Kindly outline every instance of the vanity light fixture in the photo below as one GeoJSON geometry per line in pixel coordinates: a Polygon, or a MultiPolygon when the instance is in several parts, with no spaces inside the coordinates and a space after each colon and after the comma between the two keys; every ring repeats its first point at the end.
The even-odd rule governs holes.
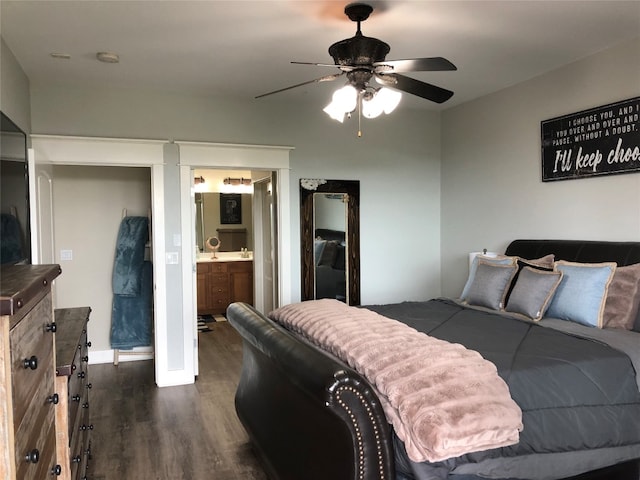
{"type": "Polygon", "coordinates": [[[202,176],[198,177],[195,177],[194,180],[194,185],[198,185],[204,183],[205,183],[205,178],[202,176]]]}
{"type": "Polygon", "coordinates": [[[251,184],[251,179],[239,178],[234,178],[228,177],[223,180],[224,185],[239,186],[239,185],[250,186],[251,184]]]}

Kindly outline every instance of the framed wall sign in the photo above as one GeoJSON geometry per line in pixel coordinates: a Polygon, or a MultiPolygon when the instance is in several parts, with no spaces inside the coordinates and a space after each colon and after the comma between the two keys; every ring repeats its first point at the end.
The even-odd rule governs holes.
{"type": "Polygon", "coordinates": [[[566,180],[601,175],[640,172],[640,97],[635,97],[630,99],[547,120],[541,122],[542,181],[566,180]]]}
{"type": "Polygon", "coordinates": [[[228,194],[220,193],[220,216],[221,224],[242,224],[241,194],[228,194]]]}

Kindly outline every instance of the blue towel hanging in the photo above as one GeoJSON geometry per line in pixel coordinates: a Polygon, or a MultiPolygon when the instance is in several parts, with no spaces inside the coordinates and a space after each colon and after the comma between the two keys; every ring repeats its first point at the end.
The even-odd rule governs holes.
{"type": "Polygon", "coordinates": [[[148,225],[149,219],[145,217],[124,217],[120,225],[117,240],[112,281],[113,293],[111,332],[110,340],[112,349],[129,350],[135,347],[151,345],[153,291],[152,274],[152,263],[144,260],[145,245],[149,238],[148,233],[148,225]]]}
{"type": "Polygon", "coordinates": [[[149,238],[148,233],[148,217],[124,217],[121,222],[118,234],[116,246],[112,283],[113,293],[119,295],[138,295],[140,292],[145,245],[149,238]]]}
{"type": "Polygon", "coordinates": [[[135,347],[152,345],[152,291],[152,262],[143,262],[140,294],[135,296],[114,295],[112,310],[111,337],[111,349],[129,350],[135,347]]]}

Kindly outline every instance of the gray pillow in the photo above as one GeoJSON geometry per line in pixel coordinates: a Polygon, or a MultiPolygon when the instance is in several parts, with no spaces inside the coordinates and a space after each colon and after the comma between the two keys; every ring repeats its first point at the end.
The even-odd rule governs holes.
{"type": "Polygon", "coordinates": [[[540,320],[543,316],[556,290],[562,279],[563,273],[560,271],[545,271],[526,266],[521,270],[512,290],[505,311],[522,314],[534,320],[540,320]]]}
{"type": "Polygon", "coordinates": [[[480,260],[478,262],[476,271],[465,300],[470,305],[482,306],[496,310],[502,309],[505,296],[508,288],[517,270],[517,265],[502,265],[490,263],[480,260]]]}

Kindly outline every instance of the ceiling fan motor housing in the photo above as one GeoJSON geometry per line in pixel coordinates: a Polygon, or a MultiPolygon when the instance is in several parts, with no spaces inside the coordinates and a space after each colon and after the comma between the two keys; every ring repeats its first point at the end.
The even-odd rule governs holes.
{"type": "Polygon", "coordinates": [[[335,43],[329,47],[329,53],[333,58],[337,65],[369,67],[373,71],[373,63],[384,61],[391,48],[388,44],[378,39],[361,35],[355,36],[335,43]]]}
{"type": "Polygon", "coordinates": [[[291,62],[297,63],[340,68],[340,73],[322,77],[261,95],[257,98],[309,84],[335,80],[345,75],[352,86],[361,94],[373,93],[380,90],[368,84],[374,75],[386,86],[439,103],[446,101],[452,96],[453,92],[401,74],[413,71],[447,71],[456,70],[455,66],[447,60],[441,57],[420,58],[401,60],[386,60],[386,56],[391,51],[388,44],[378,39],[362,35],[361,28],[361,22],[365,21],[373,11],[372,6],[361,3],[353,3],[345,6],[345,13],[350,20],[357,23],[357,30],[355,36],[337,42],[329,47],[328,52],[334,60],[334,65],[304,62],[291,62]]]}

